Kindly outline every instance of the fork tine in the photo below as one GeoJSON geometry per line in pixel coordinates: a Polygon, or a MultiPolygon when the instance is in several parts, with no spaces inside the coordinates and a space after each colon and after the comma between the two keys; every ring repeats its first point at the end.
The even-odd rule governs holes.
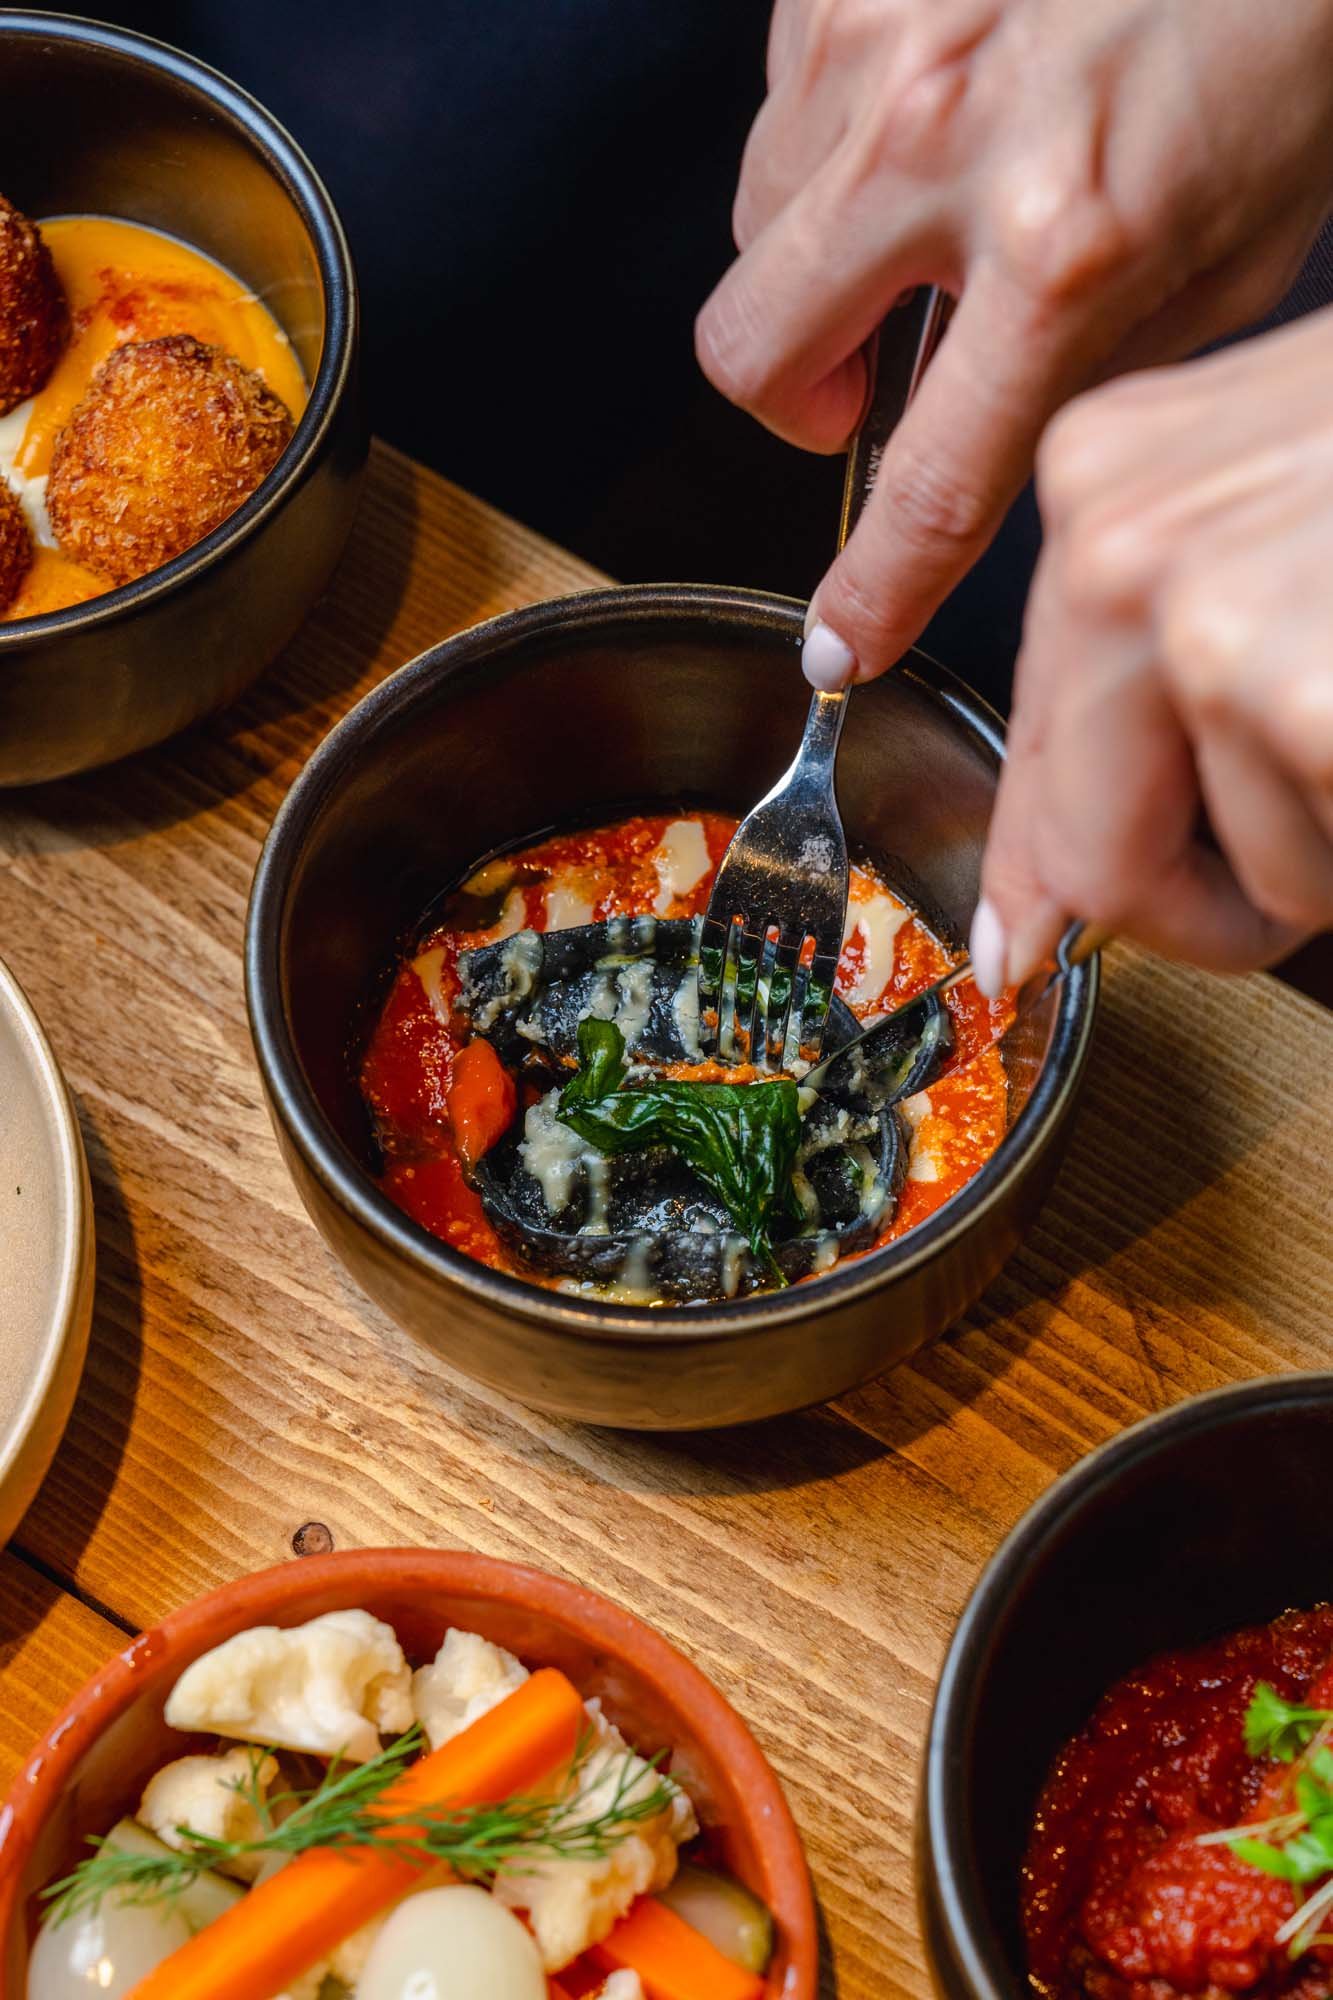
{"type": "Polygon", "coordinates": [[[762,1069],[766,1065],[767,1031],[780,938],[780,933],[771,922],[757,930],[756,935],[761,938],[756,979],[756,994],[751,1036],[751,1059],[757,1067],[762,1069]]]}
{"type": "Polygon", "coordinates": [[[751,1061],[758,981],[759,961],[766,941],[762,933],[756,933],[738,922],[732,929],[735,969],[731,1019],[731,1044],[727,1059],[736,1065],[751,1061]]]}
{"type": "Polygon", "coordinates": [[[818,1061],[838,962],[836,955],[816,952],[809,967],[799,1020],[798,1045],[802,1059],[813,1064],[818,1061]]]}
{"type": "Polygon", "coordinates": [[[806,1011],[810,972],[810,956],[803,943],[794,972],[792,996],[783,1055],[783,1066],[790,1068],[794,1060],[802,1054],[801,1039],[802,1022],[806,1011]]]}
{"type": "Polygon", "coordinates": [[[776,942],[767,998],[762,1054],[764,1064],[770,1071],[784,1068],[795,975],[801,946],[788,940],[776,942]]]}
{"type": "Polygon", "coordinates": [[[700,937],[697,979],[699,1024],[698,1036],[701,1053],[706,1060],[717,1056],[718,1048],[723,978],[729,941],[729,926],[712,915],[705,918],[700,937]]]}
{"type": "Polygon", "coordinates": [[[743,938],[744,918],[736,913],[726,923],[726,934],[718,997],[718,1022],[715,1054],[718,1060],[725,1063],[735,1061],[735,1005],[739,955],[743,938]]]}

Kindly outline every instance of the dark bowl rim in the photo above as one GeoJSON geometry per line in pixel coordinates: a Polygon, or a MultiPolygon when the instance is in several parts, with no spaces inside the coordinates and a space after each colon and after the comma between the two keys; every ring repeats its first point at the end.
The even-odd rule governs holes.
{"type": "Polygon", "coordinates": [[[349,245],[335,205],[308,156],[279,120],[257,99],[219,71],[167,43],[132,30],[76,15],[0,9],[0,47],[9,37],[64,42],[102,50],[168,76],[218,112],[248,142],[283,187],[299,213],[314,247],[326,317],[319,365],[291,440],[259,486],[221,525],[182,554],[143,577],[68,608],[0,623],[0,658],[44,639],[127,617],[189,581],[259,529],[309,475],[339,410],[351,373],[360,324],[357,283],[349,245]]]}
{"type": "Polygon", "coordinates": [[[1194,1395],[1143,1418],[1091,1450],[1058,1477],[1023,1514],[986,1563],[958,1620],[937,1682],[923,1769],[921,1818],[924,1852],[917,1858],[924,1891],[927,1885],[958,1967],[974,2000],[1031,2000],[1027,1974],[1013,1965],[990,1921],[973,1858],[968,1826],[967,1752],[978,1689],[989,1669],[992,1638],[1012,1591],[1014,1577],[1038,1559],[1071,1510],[1120,1482],[1173,1446],[1179,1438],[1295,1407],[1333,1406],[1333,1370],[1311,1370],[1254,1378],[1194,1395]]]}
{"type": "MultiPolygon", "coordinates": [[[[323,739],[299,774],[274,818],[255,873],[246,926],[246,998],[256,1055],[273,1112],[324,1191],[357,1225],[432,1281],[461,1288],[485,1307],[595,1341],[632,1339],[686,1346],[811,1319],[872,1293],[923,1264],[964,1234],[1003,1195],[1009,1179],[1053,1144],[1088,1055],[1100,984],[1096,961],[1075,969],[1060,997],[1047,1052],[1031,1096],[990,1161],[955,1197],[898,1241],[832,1270],[816,1282],[709,1307],[659,1308],[616,1304],[546,1290],[489,1269],[444,1244],[394,1206],[344,1147],[308,1085],[282,1007],[279,946],[288,889],[305,843],[332,791],[369,742],[443,675],[480,665],[539,631],[588,633],[609,624],[663,619],[757,625],[799,641],[805,607],[792,599],[735,586],[667,583],[610,586],[539,603],[487,620],[426,649],[371,690],[323,739]]],[[[1003,728],[998,717],[944,666],[919,653],[929,672],[900,669],[1003,756],[1003,728]]]]}

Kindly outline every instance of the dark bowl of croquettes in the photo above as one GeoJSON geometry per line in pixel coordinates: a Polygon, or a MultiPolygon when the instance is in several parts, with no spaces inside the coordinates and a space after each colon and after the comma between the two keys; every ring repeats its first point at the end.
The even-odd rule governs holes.
{"type": "Polygon", "coordinates": [[[5,139],[0,145],[0,785],[26,784],[97,766],[158,742],[230,701],[276,657],[325,587],[351,526],[367,445],[356,387],[358,308],[354,273],[341,224],[322,183],[293,138],[247,93],[187,55],[128,31],[62,15],[0,10],[0,72],[6,79],[5,139]]]}

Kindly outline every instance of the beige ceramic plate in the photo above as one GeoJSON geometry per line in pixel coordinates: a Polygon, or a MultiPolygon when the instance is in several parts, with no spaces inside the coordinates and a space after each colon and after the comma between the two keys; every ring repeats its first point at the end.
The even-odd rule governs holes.
{"type": "Polygon", "coordinates": [[[86,1349],[92,1301],[94,1259],[91,1194],[80,1134],[59,1068],[28,1001],[9,970],[0,961],[0,1545],[11,1536],[53,1456],[72,1405],[86,1349]]]}

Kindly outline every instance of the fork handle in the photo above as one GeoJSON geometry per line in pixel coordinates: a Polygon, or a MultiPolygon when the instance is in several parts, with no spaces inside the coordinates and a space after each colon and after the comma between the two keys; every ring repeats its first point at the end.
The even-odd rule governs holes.
{"type": "Polygon", "coordinates": [[[837,547],[840,552],[853,531],[875,481],[884,448],[918,386],[946,328],[954,302],[937,287],[919,286],[901,296],[867,346],[868,390],[866,407],[848,452],[837,547]]]}

